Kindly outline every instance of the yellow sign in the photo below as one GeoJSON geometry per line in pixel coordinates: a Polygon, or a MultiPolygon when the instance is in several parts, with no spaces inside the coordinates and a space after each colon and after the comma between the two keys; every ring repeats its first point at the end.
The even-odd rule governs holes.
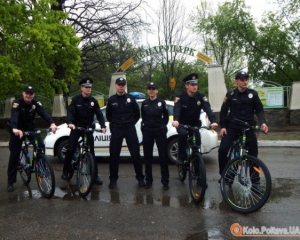
{"type": "Polygon", "coordinates": [[[170,80],[170,84],[169,82],[171,90],[173,91],[174,90],[176,85],[176,81],[175,78],[171,78],[170,80]]]}
{"type": "Polygon", "coordinates": [[[205,55],[199,52],[196,54],[197,57],[210,64],[212,61],[212,59],[205,55]]]}
{"type": "Polygon", "coordinates": [[[120,67],[122,71],[124,71],[130,67],[134,62],[135,61],[131,58],[129,59],[120,67]]]}

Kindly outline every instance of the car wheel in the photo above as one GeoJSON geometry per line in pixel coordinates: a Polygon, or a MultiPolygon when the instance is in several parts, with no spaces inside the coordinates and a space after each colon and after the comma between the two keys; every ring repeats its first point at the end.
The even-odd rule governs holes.
{"type": "Polygon", "coordinates": [[[67,150],[68,144],[68,139],[63,140],[59,145],[58,144],[56,155],[63,164],[65,156],[67,150]]]}
{"type": "Polygon", "coordinates": [[[175,163],[177,163],[178,151],[178,140],[179,139],[176,138],[172,139],[168,144],[168,148],[167,146],[168,152],[168,156],[171,161],[175,163]]]}

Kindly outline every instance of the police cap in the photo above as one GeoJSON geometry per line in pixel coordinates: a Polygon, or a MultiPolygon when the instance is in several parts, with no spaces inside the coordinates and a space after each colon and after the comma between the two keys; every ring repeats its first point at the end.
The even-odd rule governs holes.
{"type": "Polygon", "coordinates": [[[198,82],[198,74],[194,73],[190,74],[183,79],[183,83],[184,82],[187,84],[197,84],[198,82]]]}
{"type": "Polygon", "coordinates": [[[157,85],[155,83],[151,82],[147,85],[147,89],[153,88],[154,89],[158,89],[157,85]]]}
{"type": "Polygon", "coordinates": [[[245,77],[249,77],[248,73],[243,71],[241,71],[237,73],[235,77],[236,81],[238,79],[241,79],[245,77]]]}
{"type": "Polygon", "coordinates": [[[92,87],[93,80],[91,78],[87,77],[88,78],[83,78],[79,83],[80,86],[91,87],[92,87]]]}
{"type": "Polygon", "coordinates": [[[116,79],[115,84],[125,84],[126,86],[126,79],[121,77],[116,79]]]}
{"type": "Polygon", "coordinates": [[[35,93],[35,89],[31,86],[27,86],[22,90],[25,92],[30,92],[34,94],[35,93]]]}

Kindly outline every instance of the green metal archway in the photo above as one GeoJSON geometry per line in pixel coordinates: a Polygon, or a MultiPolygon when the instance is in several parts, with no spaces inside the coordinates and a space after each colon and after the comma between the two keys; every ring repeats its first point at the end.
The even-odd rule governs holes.
{"type": "Polygon", "coordinates": [[[117,72],[121,70],[123,72],[130,67],[133,63],[138,61],[143,58],[146,57],[164,52],[175,52],[189,55],[195,57],[197,57],[205,62],[209,64],[212,62],[212,59],[200,52],[195,49],[189,47],[172,45],[162,45],[160,46],[156,46],[145,50],[130,58],[125,62],[121,65],[121,66],[117,71],[117,72]]]}

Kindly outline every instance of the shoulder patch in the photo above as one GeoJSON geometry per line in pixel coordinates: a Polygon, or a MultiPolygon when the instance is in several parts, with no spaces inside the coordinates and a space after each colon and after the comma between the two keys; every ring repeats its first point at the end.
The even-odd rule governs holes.
{"type": "Polygon", "coordinates": [[[208,100],[204,95],[203,100],[203,101],[207,102],[208,100]]]}
{"type": "Polygon", "coordinates": [[[42,106],[41,102],[39,100],[37,103],[38,105],[42,106]]]}
{"type": "Polygon", "coordinates": [[[175,97],[174,103],[177,103],[180,99],[181,98],[175,97]]]}
{"type": "Polygon", "coordinates": [[[20,105],[18,103],[14,103],[13,106],[13,108],[16,108],[20,105]]]}

